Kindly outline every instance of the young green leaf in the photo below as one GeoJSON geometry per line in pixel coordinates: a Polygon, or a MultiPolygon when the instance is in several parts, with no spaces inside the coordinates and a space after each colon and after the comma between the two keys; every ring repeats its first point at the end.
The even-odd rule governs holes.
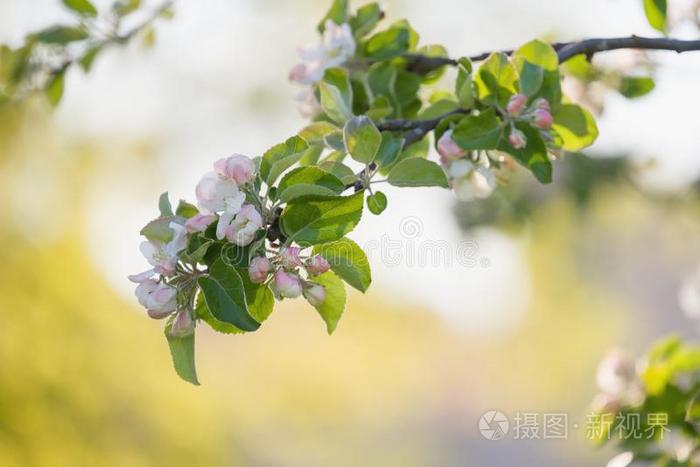
{"type": "Polygon", "coordinates": [[[194,343],[195,341],[194,334],[184,337],[175,337],[170,334],[171,323],[168,323],[165,328],[165,334],[169,347],[174,368],[177,374],[184,380],[194,385],[199,385],[196,372],[194,353],[194,343]]]}
{"type": "Polygon", "coordinates": [[[350,196],[316,197],[302,198],[289,203],[281,216],[281,227],[288,239],[295,241],[301,245],[306,246],[338,240],[354,229],[361,218],[364,198],[364,193],[361,191],[350,196]]]}
{"type": "Polygon", "coordinates": [[[598,129],[594,118],[589,112],[580,106],[573,104],[563,104],[559,110],[553,115],[554,121],[552,128],[556,133],[560,139],[560,143],[563,149],[570,151],[578,151],[592,144],[596,139],[598,135],[598,129]]]}
{"type": "Polygon", "coordinates": [[[32,37],[40,42],[50,44],[65,44],[86,39],[88,35],[87,31],[81,27],[59,26],[54,26],[43,30],[33,35],[32,37]]]}
{"type": "Polygon", "coordinates": [[[446,188],[448,187],[448,181],[442,168],[437,164],[431,161],[420,158],[410,158],[397,163],[395,167],[389,172],[388,177],[389,184],[400,187],[436,186],[446,188]]]}
{"type": "Polygon", "coordinates": [[[666,33],[667,27],[667,0],[643,0],[643,6],[648,23],[655,29],[664,34],[666,33]]]}
{"type": "Polygon", "coordinates": [[[92,17],[97,16],[97,10],[92,3],[88,0],[62,0],[64,5],[70,9],[84,16],[90,16],[92,17]]]}
{"type": "Polygon", "coordinates": [[[333,272],[329,271],[321,275],[314,277],[313,281],[318,283],[324,286],[326,295],[325,300],[319,306],[314,306],[326,324],[328,334],[332,334],[336,328],[345,308],[346,298],[346,294],[345,287],[342,280],[336,276],[333,272]]]}
{"type": "Polygon", "coordinates": [[[367,207],[373,214],[378,215],[382,213],[386,209],[388,202],[385,194],[381,191],[377,191],[371,195],[367,199],[367,207]]]}
{"type": "MultiPolygon", "coordinates": [[[[519,130],[523,132],[527,140],[526,146],[521,149],[515,149],[507,142],[507,138],[503,138],[499,146],[499,150],[510,154],[521,164],[532,172],[538,181],[542,183],[550,183],[552,180],[552,164],[548,157],[545,143],[537,130],[533,128],[527,123],[522,122],[515,125],[519,130]]],[[[511,131],[509,126],[507,133],[511,131]]]]}
{"type": "Polygon", "coordinates": [[[516,93],[517,72],[505,54],[501,53],[494,53],[481,65],[476,76],[475,82],[477,89],[479,99],[486,104],[493,105],[498,104],[505,106],[512,95],[516,93]]]}
{"type": "Polygon", "coordinates": [[[356,116],[347,121],[343,131],[345,146],[353,159],[364,164],[368,164],[373,161],[378,151],[382,141],[382,136],[372,120],[365,116],[356,116]]]}
{"type": "Polygon", "coordinates": [[[381,167],[390,167],[397,159],[403,147],[404,139],[389,132],[382,132],[382,140],[376,158],[377,164],[381,167]]]}
{"type": "Polygon", "coordinates": [[[542,86],[544,74],[544,69],[527,61],[524,61],[519,77],[519,87],[521,93],[529,97],[535,96],[542,86]]]}
{"type": "Polygon", "coordinates": [[[656,87],[653,79],[649,77],[622,77],[618,91],[625,97],[631,99],[644,96],[650,92],[656,87]]]}
{"type": "Polygon", "coordinates": [[[495,149],[498,145],[503,133],[503,127],[493,108],[482,112],[478,115],[470,115],[462,118],[453,130],[452,137],[457,144],[462,148],[466,150],[484,150],[495,149]]]}
{"type": "Polygon", "coordinates": [[[159,200],[159,204],[158,204],[161,217],[172,216],[174,215],[170,201],[169,202],[168,192],[165,192],[160,195],[159,200]]]}
{"type": "Polygon", "coordinates": [[[411,37],[410,31],[406,28],[400,27],[391,27],[388,29],[377,33],[370,37],[365,44],[364,51],[365,55],[376,60],[388,60],[403,54],[409,50],[411,37]]]}
{"type": "Polygon", "coordinates": [[[324,73],[323,79],[319,84],[320,100],[321,106],[326,114],[336,123],[343,124],[352,117],[353,92],[349,77],[348,70],[341,68],[329,68],[324,73]]]}
{"type": "Polygon", "coordinates": [[[271,186],[284,171],[300,160],[309,145],[301,138],[297,136],[293,136],[282,143],[274,146],[267,151],[263,155],[260,167],[260,174],[267,184],[271,186]]]}
{"type": "Polygon", "coordinates": [[[174,216],[169,216],[165,217],[161,217],[150,222],[143,228],[141,229],[140,234],[146,237],[148,240],[166,243],[172,239],[173,235],[173,231],[170,227],[170,223],[179,220],[174,216]]]}
{"type": "Polygon", "coordinates": [[[344,185],[348,185],[354,183],[358,177],[351,168],[339,162],[331,161],[332,160],[327,160],[318,164],[318,168],[333,175],[341,181],[344,185]]]}
{"type": "Polygon", "coordinates": [[[278,187],[279,199],[283,202],[288,202],[301,196],[316,195],[333,196],[341,193],[345,187],[345,184],[335,176],[317,167],[300,167],[291,171],[284,176],[280,182],[278,187]]]}
{"type": "Polygon", "coordinates": [[[371,272],[368,260],[363,250],[353,241],[347,238],[342,238],[340,240],[315,246],[313,250],[315,254],[319,254],[327,260],[333,271],[351,286],[364,293],[369,287],[371,283],[371,272]]]}
{"type": "Polygon", "coordinates": [[[540,40],[534,40],[525,44],[515,51],[512,57],[512,61],[520,77],[521,92],[532,98],[539,97],[546,99],[549,103],[553,111],[557,110],[562,97],[561,90],[558,55],[550,44],[540,40]],[[539,71],[533,71],[538,67],[542,74],[541,83],[538,76],[539,71]],[[533,91],[535,87],[539,89],[533,91]]]}
{"type": "Polygon", "coordinates": [[[65,69],[53,75],[53,76],[49,82],[46,91],[47,98],[52,107],[55,107],[59,104],[64,92],[65,69]]]}
{"type": "Polygon", "coordinates": [[[209,325],[215,331],[226,334],[241,334],[246,332],[230,323],[218,320],[211,312],[208,308],[204,299],[204,293],[199,293],[195,310],[196,317],[209,325]]]}
{"type": "Polygon", "coordinates": [[[247,304],[244,284],[238,271],[233,267],[226,264],[223,260],[219,259],[209,268],[209,274],[198,279],[198,283],[204,295],[208,309],[217,320],[232,324],[243,331],[255,331],[261,324],[250,315],[247,304]]]}
{"type": "Polygon", "coordinates": [[[383,13],[378,3],[372,2],[359,8],[354,16],[350,20],[351,27],[356,38],[361,38],[373,30],[376,25],[383,18],[383,13]]]}
{"type": "Polygon", "coordinates": [[[184,200],[180,200],[176,209],[176,215],[184,218],[188,219],[194,216],[199,212],[198,208],[194,205],[184,200]]]}
{"type": "Polygon", "coordinates": [[[317,26],[318,31],[322,34],[325,30],[325,24],[328,19],[339,25],[348,22],[349,10],[348,0],[334,0],[330,8],[317,26]]]}

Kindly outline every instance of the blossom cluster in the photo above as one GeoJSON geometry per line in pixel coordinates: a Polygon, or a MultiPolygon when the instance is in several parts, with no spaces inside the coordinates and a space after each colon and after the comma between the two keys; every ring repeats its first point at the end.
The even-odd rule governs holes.
{"type": "Polygon", "coordinates": [[[636,406],[642,403],[645,398],[644,387],[640,377],[640,367],[637,363],[621,350],[615,349],[604,358],[599,365],[596,376],[596,381],[600,391],[595,397],[592,404],[593,409],[601,413],[614,413],[625,407],[636,406]]]}
{"type": "Polygon", "coordinates": [[[515,127],[515,123],[519,121],[527,122],[533,127],[539,130],[545,140],[551,140],[551,136],[548,132],[553,123],[549,101],[543,98],[538,98],[529,106],[527,105],[528,101],[528,97],[523,94],[516,94],[510,98],[506,108],[506,116],[511,127],[508,142],[514,149],[521,149],[527,146],[527,139],[525,135],[522,131],[515,127]]]}
{"type": "Polygon", "coordinates": [[[294,298],[303,295],[313,306],[318,306],[325,301],[325,288],[311,279],[329,270],[331,265],[320,255],[304,256],[299,246],[267,242],[264,232],[269,228],[275,204],[259,193],[258,170],[254,161],[247,156],[236,154],[215,162],[212,171],[205,174],[196,186],[197,212],[188,217],[177,215],[162,216],[151,223],[160,224],[160,234],[155,238],[146,234],[147,240],[141,243],[140,250],[152,268],[142,273],[130,276],[130,280],[138,284],[135,293],[140,304],[146,308],[149,316],[157,320],[174,316],[170,333],[181,337],[193,332],[196,318],[194,312],[197,292],[196,279],[207,273],[206,267],[186,253],[193,235],[204,235],[209,241],[237,247],[252,247],[258,254],[249,261],[248,276],[252,283],[270,287],[277,299],[294,298]]]}

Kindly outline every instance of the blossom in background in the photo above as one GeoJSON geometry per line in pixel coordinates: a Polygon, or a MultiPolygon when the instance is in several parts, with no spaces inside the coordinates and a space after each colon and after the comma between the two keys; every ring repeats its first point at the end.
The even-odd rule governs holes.
{"type": "Polygon", "coordinates": [[[694,319],[700,318],[700,266],[693,273],[684,279],[678,292],[678,300],[682,310],[689,318],[694,319]]]}
{"type": "Polygon", "coordinates": [[[642,382],[639,377],[636,364],[629,356],[620,350],[616,349],[606,355],[599,365],[596,375],[596,382],[601,392],[596,397],[593,402],[594,409],[603,412],[614,412],[624,406],[637,405],[643,402],[645,395],[642,382]]]}
{"type": "Polygon", "coordinates": [[[437,148],[440,158],[440,163],[444,166],[446,166],[453,161],[464,157],[469,153],[460,147],[452,138],[453,130],[451,129],[444,132],[438,141],[437,148]]]}
{"type": "Polygon", "coordinates": [[[451,163],[448,169],[448,175],[450,179],[450,183],[458,198],[462,201],[471,201],[475,199],[483,199],[490,196],[496,186],[496,180],[494,172],[484,164],[476,163],[466,159],[460,159],[451,163]]]}

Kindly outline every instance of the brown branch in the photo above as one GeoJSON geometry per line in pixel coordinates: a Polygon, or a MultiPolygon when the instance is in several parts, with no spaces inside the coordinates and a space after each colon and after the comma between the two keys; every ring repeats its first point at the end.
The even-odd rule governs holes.
{"type": "MultiPolygon", "coordinates": [[[[606,38],[594,38],[577,41],[551,43],[552,47],[557,51],[560,64],[580,54],[590,57],[597,53],[614,50],[627,49],[665,50],[679,52],[700,51],[700,40],[686,40],[661,37],[642,37],[634,35],[628,37],[606,38]]],[[[458,60],[447,57],[431,57],[419,54],[406,54],[407,69],[421,75],[425,74],[443,66],[457,66],[458,60]]],[[[495,52],[487,52],[467,57],[472,61],[482,61],[495,52]]],[[[510,49],[496,51],[510,56],[515,50],[510,49]]]]}

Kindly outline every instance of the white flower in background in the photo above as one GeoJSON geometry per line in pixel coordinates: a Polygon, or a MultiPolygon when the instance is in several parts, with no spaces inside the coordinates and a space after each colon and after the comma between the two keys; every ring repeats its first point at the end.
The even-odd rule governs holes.
{"type": "Polygon", "coordinates": [[[606,467],[627,467],[633,462],[634,458],[634,453],[630,451],[626,451],[613,457],[606,465],[606,467]]]}
{"type": "Polygon", "coordinates": [[[302,62],[290,69],[289,80],[307,85],[316,83],[322,78],[326,69],[342,65],[355,54],[356,44],[349,24],[336,25],[332,20],[326,20],[325,29],[320,43],[301,47],[297,50],[302,62]]]}
{"type": "Polygon", "coordinates": [[[297,109],[301,116],[305,118],[312,118],[319,114],[322,110],[320,103],[316,97],[313,87],[310,86],[303,89],[296,94],[295,99],[297,103],[297,109]]]}
{"type": "Polygon", "coordinates": [[[206,230],[208,226],[216,220],[217,216],[213,214],[205,214],[199,213],[194,216],[188,219],[185,224],[185,228],[189,233],[202,232],[206,230]]]}
{"type": "Polygon", "coordinates": [[[451,163],[448,170],[448,175],[451,181],[451,185],[457,196],[462,201],[471,201],[475,199],[483,199],[489,197],[496,187],[496,178],[494,172],[488,167],[479,163],[475,163],[466,159],[460,159],[451,163]]]}
{"type": "Polygon", "coordinates": [[[240,210],[231,223],[225,229],[225,236],[230,242],[240,246],[245,246],[251,243],[254,238],[257,231],[262,228],[263,220],[260,214],[253,205],[245,204],[240,210]]]}
{"type": "Polygon", "coordinates": [[[184,226],[173,221],[169,225],[173,232],[173,238],[167,243],[153,240],[145,241],[140,244],[140,250],[146,259],[153,267],[151,270],[129,277],[132,281],[141,282],[142,278],[149,277],[156,273],[168,276],[175,274],[178,260],[178,253],[187,246],[187,231],[184,226]]]}
{"type": "Polygon", "coordinates": [[[678,300],[682,310],[689,318],[696,319],[700,319],[700,267],[690,275],[685,278],[682,283],[678,293],[678,300]]]}
{"type": "Polygon", "coordinates": [[[221,212],[216,233],[218,239],[223,239],[225,235],[225,230],[236,214],[240,211],[245,199],[245,194],[239,191],[237,183],[231,179],[223,177],[213,172],[206,173],[198,184],[195,191],[199,207],[204,211],[214,213],[221,212]]]}
{"type": "Polygon", "coordinates": [[[451,129],[444,132],[438,141],[437,146],[437,150],[440,156],[440,162],[443,166],[447,166],[451,162],[466,156],[468,152],[460,147],[452,138],[453,130],[451,129]]]}
{"type": "Polygon", "coordinates": [[[129,276],[133,281],[138,282],[138,286],[136,287],[135,294],[140,304],[147,309],[149,316],[155,319],[160,319],[166,317],[176,310],[177,306],[177,290],[173,287],[164,283],[159,283],[151,278],[140,280],[138,276],[129,276]]]}
{"type": "Polygon", "coordinates": [[[601,393],[596,398],[593,406],[602,411],[606,409],[617,409],[624,405],[636,405],[643,402],[645,396],[643,386],[638,374],[635,362],[626,354],[620,350],[616,349],[607,354],[599,365],[596,375],[596,381],[601,393]],[[605,400],[605,404],[600,403],[605,400]]]}

